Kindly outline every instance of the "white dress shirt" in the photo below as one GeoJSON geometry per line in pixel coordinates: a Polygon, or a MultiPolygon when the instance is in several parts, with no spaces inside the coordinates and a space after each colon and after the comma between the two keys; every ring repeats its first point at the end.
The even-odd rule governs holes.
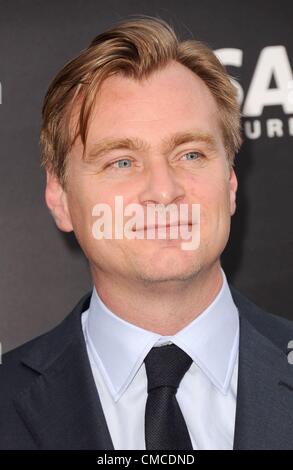
{"type": "Polygon", "coordinates": [[[220,292],[208,307],[194,320],[173,336],[163,336],[141,328],[124,320],[107,308],[98,295],[94,287],[91,299],[89,309],[82,314],[82,324],[89,358],[98,393],[115,450],[145,449],[144,415],[147,396],[147,379],[144,362],[144,358],[153,346],[173,342],[192,357],[193,363],[181,381],[176,397],[186,423],[194,449],[233,449],[238,367],[239,321],[237,308],[234,303],[223,269],[223,283],[220,292]]]}

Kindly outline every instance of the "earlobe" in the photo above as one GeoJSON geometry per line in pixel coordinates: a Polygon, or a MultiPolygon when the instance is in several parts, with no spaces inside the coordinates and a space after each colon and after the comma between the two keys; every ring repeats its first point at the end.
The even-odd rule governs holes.
{"type": "Polygon", "coordinates": [[[57,176],[48,170],[46,170],[47,181],[46,185],[45,196],[46,203],[53,217],[58,228],[63,231],[68,232],[73,231],[70,214],[68,208],[67,197],[66,192],[62,186],[57,176]]]}
{"type": "Polygon", "coordinates": [[[233,168],[231,168],[230,171],[229,181],[230,191],[230,215],[233,216],[236,210],[236,198],[238,183],[237,178],[235,172],[233,168]]]}

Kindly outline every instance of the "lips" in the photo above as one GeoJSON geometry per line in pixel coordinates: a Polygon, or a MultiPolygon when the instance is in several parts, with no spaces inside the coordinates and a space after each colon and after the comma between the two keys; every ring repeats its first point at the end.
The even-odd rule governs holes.
{"type": "Polygon", "coordinates": [[[151,230],[156,229],[154,230],[162,229],[166,228],[167,229],[171,227],[175,227],[186,226],[192,227],[193,224],[191,223],[186,223],[183,222],[179,223],[175,223],[163,225],[157,225],[159,224],[149,226],[145,225],[142,227],[138,227],[140,228],[133,229],[133,231],[142,231],[151,230]]]}

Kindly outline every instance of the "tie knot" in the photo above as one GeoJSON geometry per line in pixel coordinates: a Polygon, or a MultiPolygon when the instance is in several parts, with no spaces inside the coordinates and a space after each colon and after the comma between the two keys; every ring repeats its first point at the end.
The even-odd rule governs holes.
{"type": "Polygon", "coordinates": [[[159,387],[165,386],[174,388],[174,393],[175,393],[183,377],[191,365],[192,361],[189,355],[184,352],[184,351],[174,344],[161,346],[153,347],[145,358],[145,364],[148,382],[148,392],[159,387]]]}

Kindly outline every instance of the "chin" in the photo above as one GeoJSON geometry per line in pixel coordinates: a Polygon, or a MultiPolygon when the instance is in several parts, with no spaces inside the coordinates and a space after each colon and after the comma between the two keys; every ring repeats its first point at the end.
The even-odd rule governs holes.
{"type": "Polygon", "coordinates": [[[193,260],[193,262],[189,261],[190,262],[182,262],[174,260],[175,259],[171,257],[164,263],[162,259],[161,259],[151,263],[147,266],[145,265],[143,269],[141,268],[137,270],[138,276],[141,280],[148,282],[160,282],[181,281],[185,281],[189,280],[193,278],[197,275],[199,266],[197,261],[193,260]]]}
{"type": "Polygon", "coordinates": [[[195,277],[195,273],[179,273],[175,274],[165,273],[161,273],[160,275],[157,273],[151,274],[153,273],[143,273],[145,274],[141,274],[140,280],[149,283],[166,283],[185,282],[194,278],[195,277]]]}

